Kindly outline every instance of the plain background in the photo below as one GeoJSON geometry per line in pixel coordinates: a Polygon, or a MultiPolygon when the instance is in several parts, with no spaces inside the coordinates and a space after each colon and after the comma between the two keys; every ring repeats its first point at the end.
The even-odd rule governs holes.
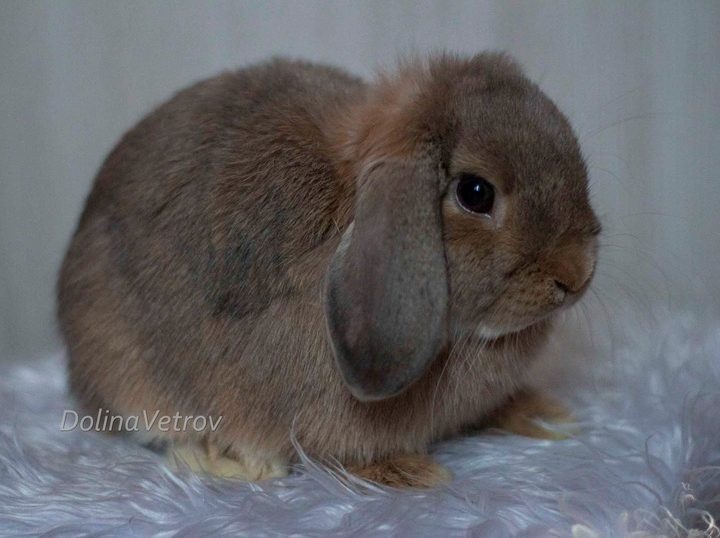
{"type": "Polygon", "coordinates": [[[36,356],[59,346],[54,319],[54,284],[58,267],[97,167],[122,133],[154,106],[191,81],[279,54],[333,63],[369,77],[378,66],[391,66],[397,54],[443,49],[471,54],[484,49],[504,49],[513,54],[571,118],[589,162],[594,202],[605,223],[600,272],[588,301],[598,301],[609,314],[629,301],[652,307],[657,301],[674,308],[712,308],[720,302],[720,2],[667,1],[509,2],[447,1],[247,2],[7,1],[0,2],[0,345],[3,358],[36,356]]]}

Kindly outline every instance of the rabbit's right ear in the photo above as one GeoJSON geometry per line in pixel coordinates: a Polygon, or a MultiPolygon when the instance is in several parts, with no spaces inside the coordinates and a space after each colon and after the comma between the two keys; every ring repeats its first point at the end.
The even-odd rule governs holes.
{"type": "Polygon", "coordinates": [[[448,301],[448,282],[441,221],[438,171],[431,164],[402,161],[382,161],[374,165],[360,183],[354,222],[346,231],[333,259],[328,273],[325,306],[328,328],[338,367],[351,392],[360,400],[377,400],[397,395],[419,379],[445,345],[448,301]]]}

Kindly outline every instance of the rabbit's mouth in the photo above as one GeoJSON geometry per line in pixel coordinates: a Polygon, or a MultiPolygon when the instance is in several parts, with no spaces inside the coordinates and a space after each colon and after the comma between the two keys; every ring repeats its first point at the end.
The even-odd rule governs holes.
{"type": "Polygon", "coordinates": [[[551,293],[538,294],[529,293],[530,297],[523,300],[507,300],[508,294],[502,294],[482,311],[479,322],[461,324],[465,331],[469,330],[476,336],[487,342],[503,339],[513,338],[520,333],[549,325],[555,319],[557,315],[573,307],[585,294],[590,286],[595,269],[594,265],[592,271],[581,287],[571,290],[566,289],[562,286],[554,286],[551,293]]]}

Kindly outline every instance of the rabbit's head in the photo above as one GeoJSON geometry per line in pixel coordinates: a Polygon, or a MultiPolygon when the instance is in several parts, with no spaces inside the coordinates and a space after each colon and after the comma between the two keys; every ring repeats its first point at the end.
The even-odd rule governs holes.
{"type": "Polygon", "coordinates": [[[489,340],[517,333],[546,320],[553,313],[577,300],[588,286],[595,268],[599,222],[589,202],[586,167],[575,136],[563,113],[504,55],[482,54],[466,60],[444,55],[425,62],[409,62],[391,76],[382,76],[369,90],[366,100],[343,122],[342,152],[352,166],[356,188],[354,220],[346,230],[328,271],[325,304],[328,327],[339,370],[355,396],[366,401],[397,395],[419,378],[447,344],[451,334],[469,330],[489,340]]]}

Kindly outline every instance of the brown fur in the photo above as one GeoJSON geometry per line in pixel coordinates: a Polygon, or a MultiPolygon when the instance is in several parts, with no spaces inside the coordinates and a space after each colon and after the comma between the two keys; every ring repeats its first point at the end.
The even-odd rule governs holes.
{"type": "MultiPolygon", "coordinates": [[[[313,457],[330,457],[357,468],[424,452],[429,444],[479,421],[524,385],[523,373],[547,335],[551,313],[576,299],[587,285],[594,267],[598,222],[588,202],[585,166],[572,131],[558,109],[503,55],[482,54],[466,60],[447,55],[409,64],[369,85],[337,69],[281,59],[221,75],[181,91],[127,133],[102,166],[65,259],[58,284],[58,313],[69,352],[72,389],[86,407],[133,415],[143,409],[224,417],[221,429],[204,440],[221,452],[288,461],[295,457],[291,436],[313,457]],[[428,340],[407,359],[418,368],[406,376],[393,360],[365,363],[360,340],[350,338],[349,356],[335,358],[326,327],[326,274],[357,211],[372,211],[359,194],[386,205],[378,216],[409,231],[403,253],[375,250],[371,231],[353,232],[351,245],[363,245],[382,263],[395,256],[390,278],[402,279],[402,262],[415,259],[412,244],[425,241],[406,222],[420,215],[438,214],[437,223],[426,221],[428,233],[440,230],[442,271],[428,284],[416,262],[407,267],[410,282],[430,285],[440,300],[447,289],[447,315],[422,314],[412,315],[423,295],[393,312],[406,318],[399,330],[428,340]],[[502,195],[496,223],[459,210],[448,187],[460,171],[477,173],[494,182],[502,195]],[[398,375],[398,395],[366,403],[352,396],[335,361],[373,373],[379,384],[388,368],[398,375]],[[399,161],[424,170],[422,181],[434,181],[423,203],[415,199],[412,173],[402,183],[392,172],[374,176],[369,170],[399,161]],[[556,280],[569,287],[568,296],[557,291],[556,280]],[[396,193],[392,203],[383,202],[383,192],[396,193]]],[[[352,323],[372,333],[368,349],[378,349],[375,333],[392,340],[393,328],[372,326],[373,310],[350,311],[365,292],[361,282],[344,290],[347,301],[330,316],[353,315],[352,323]]],[[[357,271],[340,263],[349,276],[337,279],[340,286],[373,267],[357,271]]],[[[384,271],[375,270],[371,286],[386,285],[384,271]]],[[[150,437],[164,439],[169,435],[150,431],[150,437]]]]}
{"type": "Polygon", "coordinates": [[[449,483],[452,478],[451,473],[445,468],[437,464],[428,455],[418,455],[408,454],[390,458],[362,467],[357,468],[351,467],[347,469],[352,474],[374,483],[402,489],[407,488],[429,488],[449,483]]]}
{"type": "Polygon", "coordinates": [[[572,414],[563,404],[547,396],[530,389],[524,389],[511,396],[505,404],[489,416],[484,426],[499,428],[507,432],[526,437],[555,440],[568,438],[570,432],[564,431],[554,431],[543,427],[538,420],[556,424],[567,424],[573,422],[572,414]]]}

